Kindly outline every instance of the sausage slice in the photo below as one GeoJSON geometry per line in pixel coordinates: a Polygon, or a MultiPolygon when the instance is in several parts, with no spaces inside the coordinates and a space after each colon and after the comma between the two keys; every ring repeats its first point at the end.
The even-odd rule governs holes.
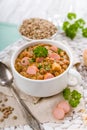
{"type": "Polygon", "coordinates": [[[59,108],[63,109],[65,113],[71,112],[70,111],[70,106],[68,102],[66,101],[62,101],[56,106],[59,108]]]}
{"type": "Polygon", "coordinates": [[[55,108],[53,111],[53,115],[55,118],[56,119],[60,120],[64,118],[65,114],[64,110],[62,108],[56,107],[55,108]]]}
{"type": "Polygon", "coordinates": [[[28,74],[32,74],[35,75],[37,73],[38,69],[35,65],[32,65],[28,67],[27,72],[28,74]]]}

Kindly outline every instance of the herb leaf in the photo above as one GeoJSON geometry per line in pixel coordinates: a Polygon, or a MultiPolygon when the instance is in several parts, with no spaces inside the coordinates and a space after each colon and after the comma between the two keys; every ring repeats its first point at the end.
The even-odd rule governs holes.
{"type": "Polygon", "coordinates": [[[62,28],[64,31],[67,37],[72,38],[70,39],[74,39],[77,34],[79,30],[83,32],[82,33],[83,37],[87,37],[87,26],[85,29],[84,26],[86,23],[84,20],[85,19],[80,18],[76,20],[75,21],[76,17],[76,14],[74,13],[68,13],[67,16],[68,20],[66,21],[64,21],[62,28]],[[74,19],[74,20],[73,21],[73,19],[74,19]]]}
{"type": "Polygon", "coordinates": [[[78,28],[83,28],[84,24],[85,26],[85,21],[81,18],[77,20],[76,19],[75,23],[78,28]]]}
{"type": "Polygon", "coordinates": [[[69,13],[68,12],[67,17],[69,20],[76,19],[76,14],[74,13],[69,13]]]}
{"type": "Polygon", "coordinates": [[[60,54],[62,50],[59,48],[58,49],[58,54],[60,54]]]}
{"type": "Polygon", "coordinates": [[[71,37],[69,38],[74,39],[74,37],[75,37],[78,30],[78,26],[77,28],[76,24],[72,24],[68,27],[70,28],[67,28],[65,32],[66,34],[66,36],[71,37]]]}
{"type": "Polygon", "coordinates": [[[77,105],[81,102],[79,100],[72,98],[69,100],[69,104],[73,107],[77,107],[77,105]]]}
{"type": "Polygon", "coordinates": [[[35,59],[33,58],[31,59],[29,59],[30,64],[31,63],[35,62],[35,59]]]}
{"type": "Polygon", "coordinates": [[[63,91],[63,96],[65,100],[68,100],[69,104],[73,107],[77,107],[80,102],[81,96],[81,94],[76,90],[70,91],[70,88],[65,88],[63,91]]]}
{"type": "Polygon", "coordinates": [[[71,92],[71,98],[74,99],[72,98],[79,100],[81,97],[81,95],[78,91],[74,90],[71,92]]]}
{"type": "Polygon", "coordinates": [[[67,101],[70,97],[70,93],[71,95],[70,88],[65,88],[63,91],[63,96],[67,101]]]}
{"type": "Polygon", "coordinates": [[[41,69],[42,68],[42,64],[39,64],[38,67],[38,69],[41,69]]]}
{"type": "Polygon", "coordinates": [[[70,25],[71,24],[67,21],[66,20],[63,24],[63,30],[66,31],[66,30],[70,25]]]}
{"type": "Polygon", "coordinates": [[[87,37],[87,28],[84,28],[82,31],[82,35],[85,37],[87,37]]]}
{"type": "Polygon", "coordinates": [[[44,67],[45,70],[49,71],[51,68],[50,64],[46,65],[44,67]]]}
{"type": "Polygon", "coordinates": [[[41,46],[37,46],[33,51],[35,56],[38,57],[46,57],[48,55],[48,51],[45,47],[41,46]]]}

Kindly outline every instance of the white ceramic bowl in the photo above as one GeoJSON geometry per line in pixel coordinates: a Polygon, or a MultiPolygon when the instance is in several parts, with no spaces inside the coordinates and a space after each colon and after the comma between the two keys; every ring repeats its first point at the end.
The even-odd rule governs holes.
{"type": "MultiPolygon", "coordinates": [[[[51,37],[48,38],[44,38],[44,40],[47,39],[51,40],[51,39],[54,39],[57,36],[58,31],[60,30],[58,29],[58,25],[57,25],[58,23],[55,24],[53,21],[46,18],[41,18],[41,17],[39,17],[40,19],[46,20],[53,23],[54,26],[54,24],[57,29],[56,33],[53,34],[51,37]]],[[[22,25],[24,20],[21,22],[20,25],[18,26],[18,31],[20,35],[25,40],[30,42],[31,40],[41,40],[41,39],[32,39],[28,37],[21,34],[21,32],[19,31],[21,26],[22,25]]],[[[36,18],[36,17],[33,17],[36,18]]],[[[43,40],[43,39],[42,40],[43,40]]]]}
{"type": "MultiPolygon", "coordinates": [[[[68,47],[67,47],[60,42],[60,41],[44,40],[39,40],[35,41],[32,41],[24,45],[17,50],[16,50],[11,59],[11,66],[14,78],[15,83],[19,89],[20,89],[26,93],[32,96],[41,97],[46,97],[54,95],[60,92],[65,88],[67,87],[68,81],[68,75],[70,71],[69,71],[72,65],[72,54],[68,47]],[[63,72],[63,73],[56,77],[50,79],[44,80],[35,80],[29,79],[25,77],[24,77],[17,72],[14,66],[15,61],[20,52],[29,46],[31,46],[35,44],[38,44],[36,43],[41,43],[54,45],[66,51],[70,59],[70,63],[69,66],[66,71],[63,72]]],[[[76,75],[73,71],[73,75],[76,76],[76,75]]]]}

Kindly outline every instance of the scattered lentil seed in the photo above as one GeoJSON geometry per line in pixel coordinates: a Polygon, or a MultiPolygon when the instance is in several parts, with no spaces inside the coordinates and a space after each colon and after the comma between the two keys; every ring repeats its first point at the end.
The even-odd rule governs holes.
{"type": "Polygon", "coordinates": [[[2,100],[0,100],[0,103],[2,103],[2,100]]]}
{"type": "Polygon", "coordinates": [[[8,98],[5,98],[4,101],[7,102],[8,100],[8,98]]]}
{"type": "Polygon", "coordinates": [[[17,116],[13,116],[13,119],[16,120],[17,118],[17,116]]]}
{"type": "Polygon", "coordinates": [[[5,108],[1,108],[1,112],[4,112],[5,108]]]}
{"type": "Polygon", "coordinates": [[[8,115],[3,115],[3,118],[8,118],[8,115]]]}
{"type": "Polygon", "coordinates": [[[11,109],[9,110],[13,111],[15,109],[11,107],[11,109]]]}
{"type": "Polygon", "coordinates": [[[5,104],[0,105],[3,107],[5,107],[5,104]]]}
{"type": "Polygon", "coordinates": [[[4,118],[2,118],[1,117],[0,122],[3,122],[4,120],[4,118]]]}

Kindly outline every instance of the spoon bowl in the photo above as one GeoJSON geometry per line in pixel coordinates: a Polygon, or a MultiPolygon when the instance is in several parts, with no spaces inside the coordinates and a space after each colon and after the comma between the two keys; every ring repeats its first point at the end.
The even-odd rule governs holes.
{"type": "Polygon", "coordinates": [[[0,84],[3,86],[12,84],[13,78],[13,77],[9,69],[4,63],[0,62],[0,84]]]}

